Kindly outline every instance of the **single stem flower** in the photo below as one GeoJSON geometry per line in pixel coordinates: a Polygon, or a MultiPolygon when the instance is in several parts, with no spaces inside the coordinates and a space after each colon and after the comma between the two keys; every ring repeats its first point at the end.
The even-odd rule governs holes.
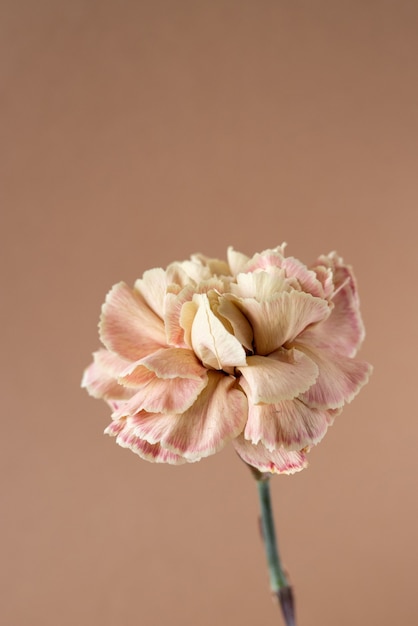
{"type": "Polygon", "coordinates": [[[93,397],[105,399],[112,411],[112,421],[104,432],[116,438],[116,442],[149,461],[176,465],[196,462],[219,451],[230,441],[243,461],[253,468],[257,478],[262,512],[262,522],[272,586],[280,601],[288,626],[294,623],[292,593],[280,565],[271,513],[268,477],[272,474],[291,474],[306,468],[309,449],[320,442],[335,418],[369,379],[371,365],[355,357],[364,337],[356,282],[351,268],[335,252],[320,256],[310,268],[294,257],[286,257],[284,244],[249,257],[229,248],[226,262],[196,254],[189,260],[145,272],[132,288],[121,281],[111,289],[102,308],[99,331],[103,347],[94,354],[93,361],[84,373],[82,384],[93,397]]]}

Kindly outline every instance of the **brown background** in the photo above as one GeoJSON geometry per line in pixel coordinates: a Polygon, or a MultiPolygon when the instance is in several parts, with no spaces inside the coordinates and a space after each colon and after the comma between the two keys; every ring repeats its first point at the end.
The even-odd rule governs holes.
{"type": "Polygon", "coordinates": [[[270,598],[264,556],[256,525],[257,499],[251,477],[230,448],[198,464],[178,468],[148,464],[101,435],[110,418],[106,404],[91,399],[79,387],[82,372],[98,342],[96,327],[101,303],[112,284],[123,279],[131,283],[148,268],[183,259],[196,251],[223,258],[228,244],[249,254],[288,241],[288,251],[309,263],[319,254],[336,248],[357,271],[368,335],[361,355],[376,366],[372,381],[337,421],[322,444],[312,452],[310,469],[295,476],[274,479],[273,494],[283,557],[296,588],[300,626],[413,625],[418,622],[417,577],[417,303],[418,3],[405,1],[156,0],[150,1],[82,0],[5,0],[0,4],[1,143],[2,401],[1,624],[8,626],[154,626],[265,625],[282,623],[270,598]]]}

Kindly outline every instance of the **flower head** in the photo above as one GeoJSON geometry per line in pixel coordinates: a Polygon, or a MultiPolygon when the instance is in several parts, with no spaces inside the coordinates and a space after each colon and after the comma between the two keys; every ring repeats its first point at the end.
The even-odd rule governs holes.
{"type": "Polygon", "coordinates": [[[350,402],[367,381],[371,368],[367,363],[354,358],[364,336],[355,279],[351,270],[336,253],[321,256],[310,269],[294,257],[286,257],[285,244],[250,257],[228,248],[228,263],[196,254],[186,261],[147,271],[131,288],[121,281],[111,289],[103,306],[99,327],[103,348],[94,354],[94,361],[85,371],[82,384],[92,396],[105,399],[112,409],[112,421],[105,432],[115,437],[118,443],[150,461],[177,464],[196,461],[220,451],[230,440],[243,461],[263,472],[290,473],[305,468],[308,449],[320,441],[345,403],[350,402]]]}

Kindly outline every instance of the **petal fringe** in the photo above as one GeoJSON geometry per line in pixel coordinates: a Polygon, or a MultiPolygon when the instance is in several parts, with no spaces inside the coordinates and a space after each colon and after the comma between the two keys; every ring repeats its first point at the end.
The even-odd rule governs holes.
{"type": "Polygon", "coordinates": [[[173,451],[189,460],[205,457],[215,453],[224,447],[226,443],[237,436],[243,430],[247,417],[247,401],[244,394],[235,387],[235,379],[215,372],[209,372],[209,382],[196,401],[188,410],[181,414],[155,414],[142,412],[135,416],[135,434],[153,444],[159,443],[162,447],[173,451]]]}
{"type": "Polygon", "coordinates": [[[232,442],[236,451],[245,463],[254,467],[261,472],[267,472],[275,474],[293,474],[307,467],[306,455],[304,451],[288,451],[282,448],[270,451],[261,443],[254,445],[241,436],[232,442]]]}
{"type": "Polygon", "coordinates": [[[121,282],[113,287],[107,296],[103,306],[99,329],[101,340],[109,350],[128,360],[135,361],[159,349],[166,344],[165,330],[161,320],[149,307],[138,292],[132,290],[125,283],[121,282]]]}

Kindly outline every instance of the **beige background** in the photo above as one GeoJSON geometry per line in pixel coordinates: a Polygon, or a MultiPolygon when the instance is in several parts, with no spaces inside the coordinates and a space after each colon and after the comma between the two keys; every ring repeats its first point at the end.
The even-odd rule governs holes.
{"type": "Polygon", "coordinates": [[[97,327],[100,306],[110,285],[123,279],[130,283],[146,269],[186,258],[195,250],[223,258],[228,244],[250,254],[286,240],[289,252],[310,263],[319,254],[336,248],[356,269],[368,335],[361,355],[376,366],[372,381],[337,421],[322,444],[312,452],[310,469],[293,477],[278,477],[272,486],[282,553],[297,592],[299,626],[412,626],[418,622],[416,595],[417,557],[417,325],[418,3],[412,1],[146,0],[5,0],[0,4],[1,166],[2,407],[1,624],[8,626],[154,626],[265,625],[282,623],[270,596],[263,552],[257,529],[257,499],[251,477],[230,448],[196,465],[176,468],[145,463],[101,434],[109,419],[108,408],[79,389],[82,371],[98,346],[97,327]]]}

